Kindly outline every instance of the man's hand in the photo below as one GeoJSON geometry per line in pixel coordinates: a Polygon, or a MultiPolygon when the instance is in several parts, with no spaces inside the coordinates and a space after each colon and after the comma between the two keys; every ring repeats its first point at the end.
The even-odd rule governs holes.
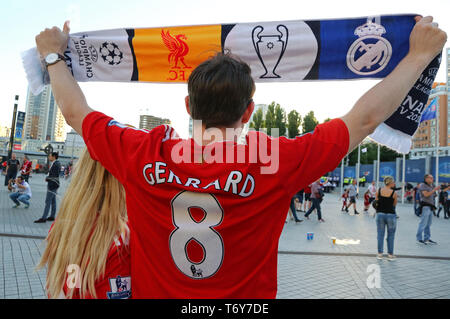
{"type": "Polygon", "coordinates": [[[67,47],[69,36],[70,29],[69,26],[69,21],[65,21],[63,28],[63,32],[56,26],[50,29],[46,29],[36,36],[35,41],[36,39],[37,49],[41,56],[44,58],[50,53],[58,53],[63,55],[67,47]]]}
{"type": "MultiPolygon", "coordinates": [[[[66,121],[78,134],[82,135],[82,123],[87,114],[93,111],[88,105],[84,95],[65,63],[55,63],[48,67],[50,81],[55,99],[66,121]]],[[[47,29],[40,33],[36,38],[36,42],[39,53],[44,57],[50,53],[56,53],[63,54],[67,47],[69,35],[69,22],[66,21],[62,31],[55,26],[51,29],[47,29]]]]}
{"type": "Polygon", "coordinates": [[[447,34],[442,30],[438,28],[438,24],[433,22],[433,17],[429,16],[423,18],[419,16],[415,16],[416,23],[410,35],[410,46],[409,55],[416,59],[422,60],[427,65],[441,52],[447,39],[447,34]]]}

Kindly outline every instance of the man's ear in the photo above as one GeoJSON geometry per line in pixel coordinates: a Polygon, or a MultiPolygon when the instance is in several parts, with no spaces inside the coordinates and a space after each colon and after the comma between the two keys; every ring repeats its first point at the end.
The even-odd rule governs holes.
{"type": "Polygon", "coordinates": [[[242,117],[242,122],[243,124],[247,123],[250,119],[252,114],[253,113],[255,104],[254,104],[253,100],[252,100],[247,107],[247,108],[244,113],[242,117]]]}
{"type": "Polygon", "coordinates": [[[186,96],[185,99],[185,105],[187,113],[191,116],[191,113],[189,105],[189,96],[186,96]]]}

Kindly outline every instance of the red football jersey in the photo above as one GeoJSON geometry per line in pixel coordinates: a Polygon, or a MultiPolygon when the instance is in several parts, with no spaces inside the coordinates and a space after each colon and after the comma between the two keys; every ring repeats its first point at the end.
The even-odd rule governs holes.
{"type": "Polygon", "coordinates": [[[305,194],[311,194],[311,186],[309,185],[307,185],[304,189],[305,194]]]}
{"type": "Polygon", "coordinates": [[[348,150],[349,142],[348,129],[342,120],[336,119],[317,126],[314,132],[293,139],[283,138],[272,138],[261,132],[249,132],[246,145],[227,141],[200,146],[191,139],[182,141],[170,126],[162,125],[150,131],[129,128],[98,112],[91,112],[83,121],[83,136],[92,158],[97,160],[123,184],[126,191],[127,209],[131,234],[131,271],[133,279],[133,298],[275,298],[277,290],[277,258],[278,244],[292,197],[295,193],[337,166],[348,150]],[[271,154],[269,160],[260,153],[271,154]],[[221,156],[228,160],[220,161],[221,156]]]}
{"type": "Polygon", "coordinates": [[[32,162],[30,161],[25,161],[22,166],[21,170],[21,174],[24,175],[30,174],[32,165],[32,162]]]}
{"type": "MultiPolygon", "coordinates": [[[[129,244],[129,231],[116,238],[111,246],[107,256],[104,275],[95,281],[96,299],[128,299],[132,297],[131,292],[131,260],[129,244]]],[[[61,297],[64,299],[68,292],[67,279],[66,280],[61,297]]],[[[79,291],[75,290],[71,299],[80,299],[81,297],[79,291]]],[[[88,294],[82,297],[85,299],[93,299],[94,295],[88,294]]]]}

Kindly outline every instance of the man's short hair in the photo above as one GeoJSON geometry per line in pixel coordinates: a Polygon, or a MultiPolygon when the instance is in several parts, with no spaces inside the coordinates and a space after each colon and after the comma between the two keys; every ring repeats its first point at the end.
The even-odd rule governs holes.
{"type": "Polygon", "coordinates": [[[19,178],[22,180],[24,180],[23,176],[19,175],[19,176],[16,177],[19,178]]]}
{"type": "Polygon", "coordinates": [[[51,153],[52,157],[55,157],[53,158],[58,159],[59,156],[58,152],[53,152],[51,153]]]}
{"type": "Polygon", "coordinates": [[[251,76],[251,70],[248,64],[233,57],[229,54],[220,53],[197,66],[191,74],[188,80],[189,106],[192,118],[195,120],[202,120],[208,129],[210,127],[230,126],[236,122],[244,113],[251,101],[251,97],[255,87],[254,81],[251,76]]]}

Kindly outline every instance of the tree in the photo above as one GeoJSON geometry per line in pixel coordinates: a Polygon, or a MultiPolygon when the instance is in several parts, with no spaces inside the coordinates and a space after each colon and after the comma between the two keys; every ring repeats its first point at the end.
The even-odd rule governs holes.
{"type": "Polygon", "coordinates": [[[286,113],[284,109],[278,104],[276,104],[275,109],[275,115],[274,128],[278,128],[279,130],[278,136],[285,136],[287,128],[286,127],[286,113]]]}
{"type": "Polygon", "coordinates": [[[293,138],[298,135],[300,134],[299,127],[301,124],[301,118],[300,114],[297,111],[293,110],[288,114],[287,119],[288,138],[293,138]]]}
{"type": "Polygon", "coordinates": [[[268,107],[265,118],[265,127],[267,130],[267,134],[270,135],[271,135],[271,128],[275,127],[275,102],[272,102],[268,107]]]}
{"type": "Polygon", "coordinates": [[[331,118],[327,118],[322,122],[325,123],[331,121],[331,118]]]}
{"type": "MultiPolygon", "coordinates": [[[[377,144],[373,142],[362,142],[360,149],[367,148],[367,152],[363,153],[361,151],[360,160],[360,164],[373,164],[374,160],[377,160],[377,144]]],[[[398,153],[384,146],[380,146],[380,162],[389,162],[395,161],[397,157],[399,157],[398,153]]],[[[352,166],[356,165],[358,156],[358,146],[349,154],[349,165],[352,166]]]]}
{"type": "Polygon", "coordinates": [[[257,132],[258,131],[263,127],[264,127],[264,123],[263,112],[262,108],[259,108],[254,114],[252,120],[251,124],[250,122],[250,127],[254,128],[257,132]]]}
{"type": "Polygon", "coordinates": [[[303,126],[303,133],[305,133],[312,132],[319,123],[317,119],[315,118],[314,113],[315,112],[311,111],[303,118],[302,128],[303,126]]]}

